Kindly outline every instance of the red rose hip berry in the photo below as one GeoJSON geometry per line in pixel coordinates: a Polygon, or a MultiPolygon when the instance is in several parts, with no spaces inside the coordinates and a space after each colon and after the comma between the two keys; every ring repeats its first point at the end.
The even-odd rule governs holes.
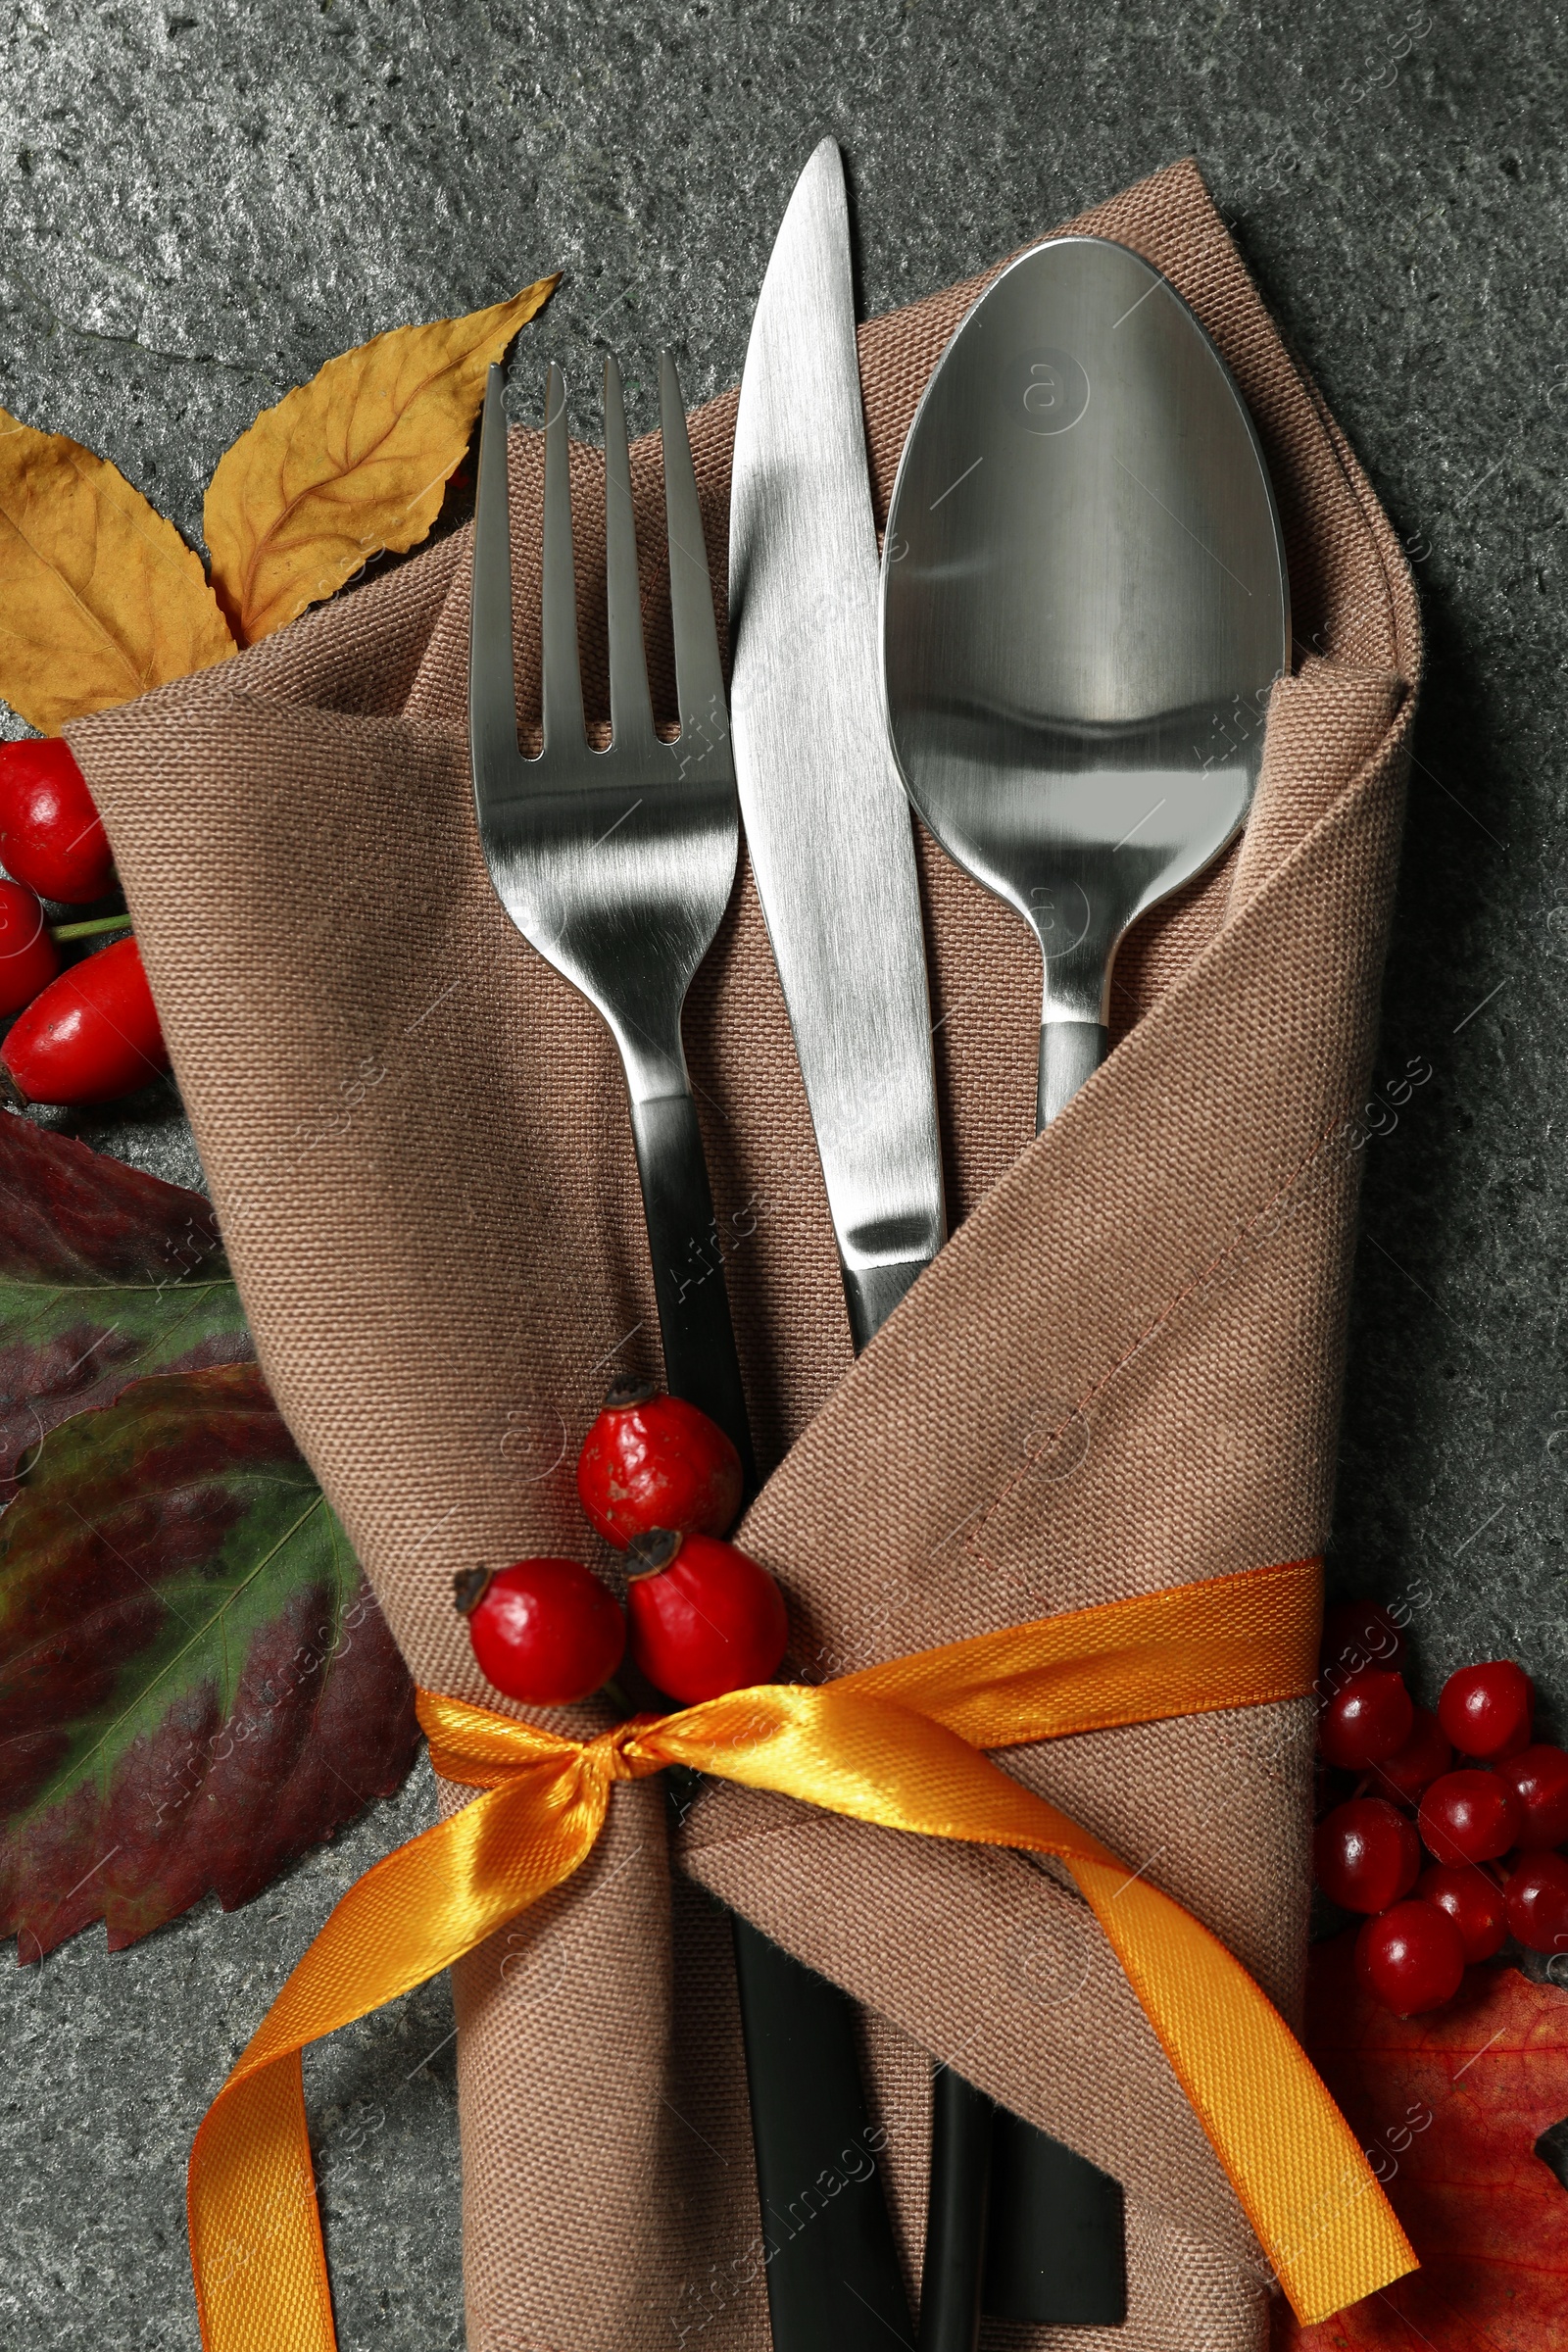
{"type": "Polygon", "coordinates": [[[1371,1777],[1378,1793],[1414,1806],[1427,1787],[1450,1768],[1453,1753],[1435,1714],[1417,1705],[1410,1734],[1399,1748],[1371,1766],[1371,1777]]]}
{"type": "Polygon", "coordinates": [[[632,1542],[628,1603],[633,1660],[653,1684],[688,1705],[771,1679],[783,1656],[789,1635],[784,1600],[774,1578],[736,1546],[701,1533],[654,1530],[632,1542]]]}
{"type": "Polygon", "coordinates": [[[1439,1699],[1438,1715],[1446,1736],[1462,1755],[1493,1762],[1519,1752],[1529,1743],[1535,1692],[1531,1679],[1514,1660],[1496,1660],[1459,1669],[1447,1679],[1439,1699]]]}
{"type": "Polygon", "coordinates": [[[0,1059],[26,1101],[53,1105],[83,1106],[109,1102],[137,1091],[169,1068],[169,1054],[134,939],[124,939],[60,973],[23,1012],[6,1037],[0,1059]]]}
{"type": "Polygon", "coordinates": [[[113,857],[99,816],[80,770],[67,743],[57,738],[0,745],[0,859],[9,871],[43,898],[74,905],[87,904],[105,895],[114,883],[113,857]]]}
{"type": "Polygon", "coordinates": [[[1318,1826],[1314,1836],[1314,1867],[1318,1884],[1328,1898],[1348,1910],[1366,1913],[1383,1912],[1411,1890],[1420,1869],[1420,1844],[1411,1821],[1383,1798],[1352,1798],[1332,1810],[1318,1826]]]}
{"type": "Polygon", "coordinates": [[[577,1488],[583,1509],[599,1535],[622,1550],[637,1537],[659,1529],[715,1537],[724,1536],[739,1511],[744,1482],[739,1452],[724,1432],[695,1405],[657,1390],[653,1384],[628,1380],[613,1385],[585,1441],[577,1464],[577,1488]]]}
{"type": "Polygon", "coordinates": [[[1416,1886],[1417,1899],[1435,1906],[1449,1916],[1459,1933],[1467,1964],[1488,1960],[1498,1950],[1509,1933],[1504,1894],[1486,1872],[1476,1867],[1432,1864],[1422,1874],[1416,1886]]]}
{"type": "Polygon", "coordinates": [[[1318,1722],[1318,1748],[1328,1762],[1344,1769],[1361,1771],[1399,1748],[1411,1733],[1414,1708],[1399,1674],[1392,1669],[1373,1667],[1354,1674],[1327,1698],[1318,1722]]]}
{"type": "Polygon", "coordinates": [[[1498,1858],[1517,1843],[1523,1821],[1523,1810],[1514,1791],[1496,1773],[1479,1770],[1459,1770],[1443,1775],[1429,1786],[1421,1799],[1418,1818],[1421,1838],[1438,1861],[1449,1864],[1475,1864],[1498,1858]]]}
{"type": "Polygon", "coordinates": [[[1531,1745],[1495,1766],[1496,1777],[1512,1788],[1520,1803],[1524,1821],[1517,1842],[1526,1849],[1553,1847],[1568,1839],[1568,1750],[1544,1742],[1531,1745]]]}
{"type": "Polygon", "coordinates": [[[1509,1929],[1520,1943],[1543,1954],[1568,1951],[1568,1860],[1553,1852],[1528,1853],[1508,1880],[1505,1897],[1509,1929]]]}
{"type": "Polygon", "coordinates": [[[1398,2016],[1406,2017],[1443,2006],[1459,1989],[1466,1962],[1461,1933],[1447,1913],[1420,1900],[1404,1901],[1363,1924],[1355,1944],[1355,1966],[1363,1986],[1376,2000],[1398,2016]]]}
{"type": "Polygon", "coordinates": [[[486,1678],[507,1696],[533,1705],[569,1705],[599,1690],[620,1663],[627,1638],[624,1614],[616,1599],[584,1565],[569,1558],[528,1557],[495,1573],[481,1567],[453,1578],[458,1609],[466,1617],[475,1657],[486,1678]]]}
{"type": "Polygon", "coordinates": [[[59,971],[61,959],[36,893],[21,883],[0,880],[0,1016],[14,1014],[31,1002],[59,971]]]}

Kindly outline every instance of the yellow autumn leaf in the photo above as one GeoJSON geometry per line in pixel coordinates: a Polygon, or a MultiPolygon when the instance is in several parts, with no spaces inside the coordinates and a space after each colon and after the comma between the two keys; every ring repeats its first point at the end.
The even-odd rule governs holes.
{"type": "Polygon", "coordinates": [[[38,432],[0,408],[0,695],[33,726],[54,735],[71,719],[117,704],[234,654],[235,646],[195,554],[115,467],[66,436],[38,432]]]}
{"type": "Polygon", "coordinates": [[[559,275],[528,286],[514,299],[459,318],[394,329],[327,363],[312,380],[264,413],[221,458],[207,493],[204,519],[215,589],[242,644],[254,644],[332,594],[376,553],[409,549],[427,533],[439,511],[446,481],[463,458],[483,394],[487,368],[549,296],[559,275]]]}

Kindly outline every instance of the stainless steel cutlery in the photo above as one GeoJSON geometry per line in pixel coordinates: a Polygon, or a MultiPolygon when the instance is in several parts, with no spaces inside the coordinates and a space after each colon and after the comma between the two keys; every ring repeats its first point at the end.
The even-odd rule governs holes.
{"type": "Polygon", "coordinates": [[[732,473],[729,584],[734,755],[749,852],[787,1003],[815,1132],[857,1347],[861,1348],[943,1242],[944,1210],[925,958],[908,806],[881,716],[878,558],[858,368],[845,181],[837,145],[824,139],[802,173],[779,230],[757,306],[742,380],[732,473]]]}
{"type": "MultiPolygon", "coordinates": [[[[878,560],[858,368],[846,197],[839,150],[823,140],[802,173],[778,233],[755,314],[741,388],[732,475],[729,581],[734,752],[749,853],[792,1023],[833,1222],[854,1347],[861,1349],[941,1245],[945,1227],[927,981],[909,809],[881,720],[878,681],[878,560]]],[[[908,2313],[880,2177],[872,2171],[816,2218],[819,2244],[797,2237],[777,2249],[767,2274],[775,2352],[850,2352],[881,2337],[907,2341],[908,2313]]],[[[786,2210],[792,2184],[817,2179],[865,2121],[850,2003],[840,1996],[795,2075],[795,2137],[787,2149],[757,2144],[763,2209],[786,2210]]]]}
{"type": "MultiPolygon", "coordinates": [[[[1006,268],[967,315],[928,382],[905,447],[890,508],[884,569],[883,651],[888,727],[914,806],[956,862],[1014,908],[1037,935],[1045,967],[1036,1125],[1055,1117],[1104,1056],[1114,950],[1136,917],[1202,869],[1242,826],[1257,780],[1268,693],[1289,659],[1288,588],[1279,521],[1255,430],[1222,360],[1169,283],[1137,254],[1104,239],[1051,239],[1006,268]]],[[[1122,2203],[1116,2183],[1017,2119],[999,2114],[993,2145],[985,2308],[999,2317],[1044,2324],[1116,2324],[1126,2315],[1122,2203]]],[[[980,2132],[980,2094],[948,2080],[935,2113],[933,2176],[957,2183],[957,2156],[980,2132]]],[[[982,2184],[972,2183],[966,2234],[949,2189],[949,2228],[972,2244],[982,2184]]],[[[925,2352],[967,2352],[969,2338],[956,2328],[925,2352]]]]}
{"type": "MultiPolygon", "coordinates": [[[[663,357],[660,387],[680,738],[656,732],[644,657],[625,422],[616,363],[605,367],[606,541],[612,745],[592,750],[582,722],[564,385],[553,368],[547,385],[542,629],[543,752],[520,754],[514,699],[506,447],[498,369],[487,390],[475,527],[469,727],[479,834],[497,892],[518,931],[597,1006],[615,1038],[626,1081],[668,1382],[728,1430],[756,1477],[723,1271],[708,1276],[714,1216],[681,1039],[682,1003],[734,888],[740,810],[806,1084],[857,1351],[866,1345],[943,1243],[945,1223],[928,997],[909,802],[956,860],[1030,923],[1045,963],[1037,1124],[1053,1119],[1104,1056],[1112,957],[1132,921],[1215,858],[1244,821],[1258,775],[1265,704],[1290,647],[1283,545],[1262,455],[1246,407],[1201,326],[1141,257],[1099,238],[1052,239],[1004,270],[969,313],[928,383],[903,455],[880,566],[867,470],[842,164],[827,139],[803,172],[780,228],[754,318],[735,433],[730,543],[731,706],[727,715],[696,488],[674,366],[663,357]]],[[[921,2352],[973,2352],[981,2309],[1035,2324],[1115,2324],[1126,2315],[1121,2191],[1107,2177],[939,2070],[919,2337],[921,2352]]],[[[762,2210],[783,2209],[867,2128],[851,2003],[740,1921],[736,1946],[762,2210]]],[[[882,2181],[875,2168],[770,2253],[766,2274],[775,2352],[862,2352],[910,2330],[882,2181]]]]}
{"type": "Polygon", "coordinates": [[[889,516],[883,629],[888,726],[914,806],[950,854],[1032,926],[1045,959],[1038,1123],[1057,1112],[1105,1052],[1110,964],[1118,942],[1138,915],[1202,868],[1241,827],[1256,781],[1268,691],[1289,658],[1288,600],[1281,532],[1256,433],[1228,370],[1187,305],[1142,257],[1104,239],[1077,236],[1046,241],[1005,269],[967,315],[927,384],[903,455],[889,516]]]}
{"type": "Polygon", "coordinates": [[[564,386],[557,368],[548,370],[541,632],[543,750],[531,760],[519,752],[514,690],[506,440],[500,369],[491,368],[485,403],[475,520],[469,697],[470,748],[479,835],[496,891],[518,931],[596,1005],[613,1034],[624,1067],[668,1383],[731,1433],[753,1485],[756,1477],[722,1267],[707,1280],[691,1281],[693,1262],[709,1265],[714,1213],[679,1027],[686,991],[716,931],[733,886],[738,850],[738,812],[704,540],[678,382],[667,353],[661,363],[661,401],[680,738],[666,743],[656,734],[647,681],[621,380],[613,358],[605,364],[606,532],[612,743],[603,753],[589,747],[584,724],[578,654],[564,386]]]}
{"type": "MultiPolygon", "coordinates": [[[[541,638],[543,752],[532,760],[519,753],[514,692],[506,431],[499,370],[492,369],[486,396],[476,506],[470,658],[470,750],[479,834],[495,889],[518,930],[599,1009],[615,1038],[625,1074],[668,1386],[728,1431],[754,1489],[754,1457],[708,1176],[679,1030],[684,996],[729,900],[737,854],[736,797],[705,545],[679,388],[668,354],[661,362],[661,403],[680,737],[667,744],[655,733],[646,672],[621,381],[613,359],[605,366],[607,584],[612,742],[601,753],[587,743],[580,687],[564,382],[553,367],[547,380],[541,638]]],[[[838,1990],[737,1918],[733,1925],[760,2180],[778,2189],[783,2212],[869,2123],[859,2097],[849,2005],[838,1990]],[[819,2078],[827,2091],[814,2105],[802,2095],[819,2078]]],[[[810,2344],[823,2266],[880,2307],[901,2284],[874,2173],[836,2201],[828,2227],[785,2242],[768,2268],[779,2346],[810,2344]],[[870,2195],[882,2227],[860,2220],[870,2195]]]]}

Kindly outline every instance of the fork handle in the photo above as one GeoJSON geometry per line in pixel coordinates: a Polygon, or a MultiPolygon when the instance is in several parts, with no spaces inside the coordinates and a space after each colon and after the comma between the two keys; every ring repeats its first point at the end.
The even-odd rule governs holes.
{"type": "Polygon", "coordinates": [[[756,1489],[757,1476],[723,1269],[723,1258],[694,1102],[689,1091],[631,1102],[631,1114],[668,1387],[672,1393],[700,1407],[728,1434],[740,1454],[748,1494],[756,1489]]]}
{"type": "MultiPolygon", "coordinates": [[[[887,2333],[907,2343],[907,2311],[878,2158],[882,2144],[861,2086],[852,2004],[838,1986],[804,1966],[737,1914],[732,1917],[774,2352],[878,2352],[887,2333]]],[[[704,1410],[728,1433],[741,1454],[748,1496],[758,1486],[715,1217],[695,1107],[689,1091],[632,1099],[631,1111],[669,1390],[704,1410]]]]}

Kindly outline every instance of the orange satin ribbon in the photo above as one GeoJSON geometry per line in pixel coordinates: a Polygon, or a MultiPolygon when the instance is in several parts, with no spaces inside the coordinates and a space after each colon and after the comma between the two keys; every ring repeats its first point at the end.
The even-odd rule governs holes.
{"type": "Polygon", "coordinates": [[[1017,1627],[919,1653],[819,1686],[756,1686],[664,1717],[631,1719],[584,1744],[467,1703],[421,1691],[418,1709],[438,1774],[487,1793],[378,1863],[344,1895],[285,1984],[199,2128],[190,2158],[188,2211],[193,2269],[206,2352],[333,2352],[335,2337],[303,2099],[301,2047],[406,1992],[471,1949],[580,1867],[602,1830],[612,1785],[679,1764],[896,1830],[1053,1855],[1063,1861],[1109,1939],[1299,2319],[1314,2322],[1416,2268],[1414,2255],[1354,2138],[1307,2058],[1262,1991],[1212,1934],[1085,1831],[999,1769],[983,1752],[1091,1730],[1300,1696],[1311,1690],[1316,1667],[1320,1565],[1315,1559],[1251,1571],[1017,1627]]]}

